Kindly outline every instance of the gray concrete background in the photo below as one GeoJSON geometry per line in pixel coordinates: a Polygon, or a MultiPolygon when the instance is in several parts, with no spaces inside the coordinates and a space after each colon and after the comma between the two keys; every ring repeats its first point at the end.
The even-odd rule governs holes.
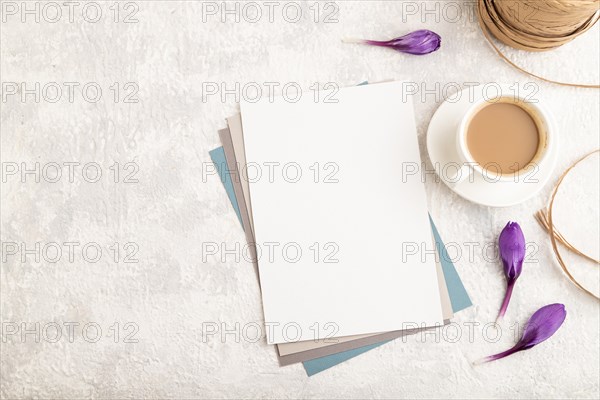
{"type": "MultiPolygon", "coordinates": [[[[221,16],[222,2],[178,1],[89,2],[73,5],[72,20],[60,1],[61,15],[45,3],[2,1],[0,52],[3,100],[1,105],[2,219],[1,319],[3,332],[0,358],[1,398],[368,398],[599,398],[599,305],[566,281],[553,257],[548,238],[532,216],[546,202],[552,187],[519,206],[495,210],[467,202],[431,177],[426,182],[430,210],[444,239],[463,253],[455,263],[476,306],[457,316],[455,330],[386,345],[309,379],[300,364],[279,369],[274,349],[264,343],[202,334],[208,323],[216,322],[226,329],[262,320],[260,293],[250,262],[203,254],[203,243],[244,244],[244,235],[217,176],[204,176],[210,163],[208,151],[220,145],[217,130],[225,126],[224,118],[238,111],[235,96],[204,96],[207,81],[233,89],[236,85],[297,82],[307,93],[315,83],[349,86],[365,80],[406,79],[417,84],[416,116],[423,160],[429,162],[425,146],[425,128],[444,95],[475,82],[513,84],[540,99],[555,114],[561,133],[561,152],[552,183],[573,160],[599,146],[599,91],[554,86],[524,76],[501,61],[486,44],[473,16],[472,5],[461,2],[374,2],[302,3],[300,19],[294,23],[296,6],[276,1],[270,22],[266,4],[260,4],[261,18],[238,2],[239,14],[221,16]],[[505,286],[501,267],[480,250],[494,240],[508,220],[517,220],[536,249],[518,284],[499,340],[484,325],[494,320],[505,286]],[[566,304],[568,319],[555,337],[533,349],[486,366],[472,367],[472,360],[509,348],[514,342],[514,324],[523,324],[534,310],[553,301],[566,304]],[[425,57],[412,57],[381,49],[341,44],[341,37],[391,38],[418,28],[432,28],[444,38],[441,50],[425,57]],[[41,173],[21,175],[22,167],[33,169],[38,162],[41,173]],[[35,250],[40,245],[39,260],[17,246],[35,250]],[[468,257],[467,241],[477,243],[473,257],[468,257]],[[24,6],[34,9],[38,4],[40,15],[23,13],[24,6]],[[470,339],[468,323],[478,322],[470,339]],[[61,178],[56,180],[56,165],[60,165],[61,178]],[[63,255],[55,263],[57,246],[63,255]]],[[[550,78],[600,82],[598,28],[561,49],[541,55],[507,49],[517,63],[550,78]]],[[[597,241],[597,207],[591,199],[597,194],[597,175],[581,174],[574,197],[563,200],[562,217],[578,241],[597,241]]],[[[593,283],[593,267],[585,266],[580,274],[593,283]]]]}

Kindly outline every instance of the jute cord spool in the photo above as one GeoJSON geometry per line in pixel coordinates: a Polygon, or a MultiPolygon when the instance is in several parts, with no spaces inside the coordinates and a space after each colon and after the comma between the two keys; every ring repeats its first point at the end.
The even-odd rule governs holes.
{"type": "Polygon", "coordinates": [[[548,79],[530,72],[517,65],[504,55],[491,39],[491,35],[495,36],[499,41],[518,49],[533,51],[545,51],[557,48],[571,41],[591,28],[600,18],[600,0],[478,0],[477,9],[479,23],[486,39],[500,57],[512,66],[522,72],[547,82],[568,86],[587,88],[600,88],[599,84],[587,84],[569,83],[548,79]]]}

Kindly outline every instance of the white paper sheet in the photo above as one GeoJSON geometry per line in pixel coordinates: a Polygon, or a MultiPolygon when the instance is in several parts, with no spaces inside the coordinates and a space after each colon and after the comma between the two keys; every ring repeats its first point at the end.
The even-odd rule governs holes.
{"type": "Polygon", "coordinates": [[[342,89],[334,96],[338,103],[325,103],[306,93],[295,103],[283,97],[242,104],[242,116],[247,160],[241,179],[249,179],[256,240],[259,251],[259,268],[268,343],[279,343],[388,331],[443,323],[441,305],[424,188],[420,175],[406,173],[421,165],[411,98],[403,95],[400,81],[342,89]]]}

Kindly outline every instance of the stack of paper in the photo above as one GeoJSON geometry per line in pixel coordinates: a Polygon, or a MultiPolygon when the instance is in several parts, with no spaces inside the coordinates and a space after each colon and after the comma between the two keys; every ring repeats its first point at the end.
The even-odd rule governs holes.
{"type": "Polygon", "coordinates": [[[312,96],[292,102],[282,97],[241,104],[242,113],[227,120],[228,128],[219,132],[223,147],[212,151],[211,155],[246,234],[260,279],[268,343],[277,344],[281,366],[303,361],[309,376],[395,338],[447,323],[454,313],[472,304],[453,266],[445,257],[435,257],[431,250],[446,251],[427,212],[424,186],[419,174],[406,174],[407,166],[421,166],[411,98],[402,93],[402,83],[392,82],[343,89],[338,92],[335,103],[322,103],[312,96]]]}

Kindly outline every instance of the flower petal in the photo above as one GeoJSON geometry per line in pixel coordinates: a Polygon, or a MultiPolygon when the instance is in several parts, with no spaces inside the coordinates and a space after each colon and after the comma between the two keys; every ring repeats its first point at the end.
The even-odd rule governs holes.
{"type": "Polygon", "coordinates": [[[518,223],[509,221],[499,236],[499,251],[507,278],[511,279],[515,279],[519,277],[522,271],[522,267],[525,256],[526,245],[524,235],[518,223]]]}
{"type": "Polygon", "coordinates": [[[519,343],[526,349],[534,346],[544,341],[553,335],[560,327],[563,323],[566,317],[566,310],[564,305],[556,303],[557,304],[551,304],[541,308],[533,314],[527,323],[522,337],[519,343]]]}
{"type": "Polygon", "coordinates": [[[397,51],[417,55],[424,55],[435,51],[439,49],[441,45],[441,37],[435,32],[428,30],[417,30],[406,35],[386,41],[364,40],[363,43],[378,46],[391,48],[397,51]]]}
{"type": "Polygon", "coordinates": [[[551,304],[541,308],[532,315],[526,325],[523,335],[516,345],[510,349],[500,353],[482,358],[481,360],[474,362],[475,365],[503,358],[517,352],[529,349],[551,337],[557,331],[564,321],[566,317],[566,310],[564,304],[551,304]]]}

